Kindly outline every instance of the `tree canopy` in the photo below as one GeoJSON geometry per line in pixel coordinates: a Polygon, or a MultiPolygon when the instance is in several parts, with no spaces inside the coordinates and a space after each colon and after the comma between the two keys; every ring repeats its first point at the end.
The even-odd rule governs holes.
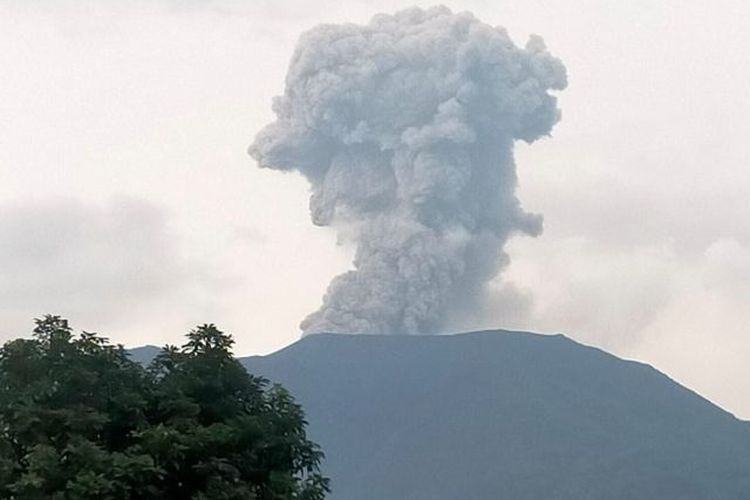
{"type": "Polygon", "coordinates": [[[232,355],[233,339],[210,324],[199,326],[188,334],[183,347],[166,346],[147,368],[130,359],[122,345],[112,345],[105,337],[85,332],[75,335],[65,319],[53,315],[37,320],[32,338],[9,341],[0,350],[0,497],[11,499],[125,499],[322,500],[328,490],[328,480],[319,472],[323,452],[306,437],[304,411],[284,388],[249,374],[232,355]]]}

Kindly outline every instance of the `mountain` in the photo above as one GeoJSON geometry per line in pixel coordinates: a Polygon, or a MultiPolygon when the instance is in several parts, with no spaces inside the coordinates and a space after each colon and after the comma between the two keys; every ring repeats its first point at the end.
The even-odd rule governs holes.
{"type": "Polygon", "coordinates": [[[310,437],[321,444],[327,456],[323,470],[332,478],[332,500],[750,500],[750,426],[647,365],[620,359],[595,348],[583,346],[565,337],[503,331],[488,331],[447,336],[383,336],[311,335],[272,355],[242,359],[247,369],[286,386],[307,411],[310,437]]]}
{"type": "Polygon", "coordinates": [[[128,349],[127,352],[131,359],[143,365],[147,365],[158,355],[161,350],[161,348],[155,346],[149,345],[128,349]]]}

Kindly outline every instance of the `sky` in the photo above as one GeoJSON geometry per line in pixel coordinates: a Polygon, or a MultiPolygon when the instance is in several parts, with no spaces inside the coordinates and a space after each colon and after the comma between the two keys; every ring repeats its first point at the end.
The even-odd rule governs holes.
{"type": "MultiPolygon", "coordinates": [[[[320,23],[368,22],[372,15],[431,2],[173,0],[120,2],[0,0],[0,243],[0,341],[30,333],[34,318],[49,312],[66,316],[75,328],[98,332],[126,345],[177,343],[195,325],[209,321],[235,336],[238,355],[269,353],[299,339],[299,321],[318,307],[330,278],[350,268],[354,248],[337,240],[335,230],[311,225],[308,210],[309,187],[301,175],[260,169],[246,151],[256,133],[273,118],[270,99],[282,92],[288,63],[300,33],[320,23]]],[[[549,138],[516,148],[519,182],[518,196],[526,210],[544,215],[544,231],[539,237],[514,237],[508,246],[511,263],[493,285],[498,297],[514,298],[484,317],[469,320],[463,329],[504,328],[564,334],[627,358],[647,362],[742,418],[750,419],[750,206],[750,156],[747,149],[750,109],[749,4],[739,1],[476,1],[444,2],[455,11],[469,10],[487,24],[504,26],[518,45],[536,32],[567,67],[569,87],[559,94],[562,117],[549,138]]]]}

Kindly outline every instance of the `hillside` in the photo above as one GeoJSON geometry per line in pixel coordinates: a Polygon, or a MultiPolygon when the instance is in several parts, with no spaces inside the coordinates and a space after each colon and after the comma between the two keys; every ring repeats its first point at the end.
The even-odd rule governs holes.
{"type": "Polygon", "coordinates": [[[494,331],[448,336],[370,336],[312,335],[274,354],[242,360],[251,371],[286,385],[306,409],[312,438],[321,444],[327,455],[325,471],[333,480],[333,500],[542,500],[666,500],[747,500],[750,496],[750,424],[741,421],[647,365],[625,361],[593,348],[585,347],[565,337],[494,331]]]}
{"type": "Polygon", "coordinates": [[[136,347],[128,350],[128,354],[132,360],[142,364],[143,365],[147,365],[158,355],[162,348],[150,345],[145,345],[147,346],[136,347]]]}

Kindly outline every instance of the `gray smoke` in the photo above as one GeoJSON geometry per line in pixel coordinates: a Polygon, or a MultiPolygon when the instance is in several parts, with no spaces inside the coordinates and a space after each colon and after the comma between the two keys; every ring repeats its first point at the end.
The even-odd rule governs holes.
{"type": "Polygon", "coordinates": [[[311,183],[310,212],[315,225],[336,227],[341,236],[356,243],[354,269],[332,279],[320,309],[301,322],[303,332],[390,333],[438,332],[452,312],[481,304],[485,286],[509,261],[502,247],[512,233],[540,234],[542,217],[524,212],[515,194],[517,179],[513,155],[514,140],[530,142],[548,134],[561,115],[549,91],[566,87],[565,66],[548,53],[541,37],[531,36],[524,49],[515,46],[504,29],[485,25],[469,13],[455,14],[443,6],[426,10],[415,8],[389,15],[376,15],[368,25],[321,25],[301,36],[289,67],[284,94],[272,103],[277,119],[259,132],[249,150],[261,167],[300,171],[311,183]]]}

